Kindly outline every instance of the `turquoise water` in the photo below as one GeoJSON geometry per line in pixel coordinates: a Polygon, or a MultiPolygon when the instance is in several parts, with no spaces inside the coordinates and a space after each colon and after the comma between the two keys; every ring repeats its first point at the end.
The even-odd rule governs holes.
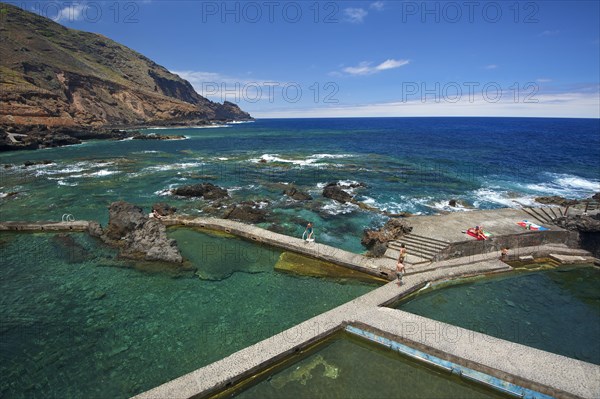
{"type": "Polygon", "coordinates": [[[358,283],[339,284],[332,280],[296,277],[272,271],[280,252],[236,239],[210,236],[189,230],[177,230],[169,233],[179,239],[182,250],[198,269],[198,273],[166,269],[156,264],[134,264],[115,260],[115,252],[84,234],[57,235],[0,233],[0,252],[2,263],[0,270],[0,374],[0,397],[12,398],[124,398],[146,390],[212,362],[371,290],[374,286],[358,283]]]}
{"type": "Polygon", "coordinates": [[[353,204],[340,204],[321,196],[323,186],[331,181],[362,182],[368,187],[352,190],[357,200],[380,210],[426,214],[458,210],[447,205],[450,198],[462,201],[466,207],[484,209],[532,204],[534,196],[554,194],[583,199],[600,190],[600,127],[597,120],[572,119],[478,118],[353,118],[345,119],[263,120],[221,128],[152,130],[161,134],[183,134],[189,139],[176,141],[143,141],[91,142],[69,147],[0,154],[0,220],[60,219],[65,212],[80,220],[91,219],[106,222],[108,204],[121,198],[148,208],[156,201],[166,201],[187,213],[222,216],[223,209],[212,210],[204,200],[178,198],[169,194],[169,189],[181,185],[208,182],[227,188],[234,202],[251,200],[262,201],[269,214],[263,226],[290,235],[301,235],[307,221],[314,221],[318,241],[356,252],[365,251],[359,241],[363,229],[383,223],[385,219],[380,213],[361,209],[353,204]],[[304,204],[289,200],[281,194],[290,183],[312,195],[315,199],[304,204]],[[54,160],[55,164],[22,168],[24,161],[54,160]],[[15,165],[4,169],[4,164],[15,165]]]}
{"type": "Polygon", "coordinates": [[[600,364],[600,280],[600,270],[592,267],[559,269],[507,275],[502,277],[488,278],[433,290],[415,297],[397,306],[398,309],[469,329],[482,332],[489,335],[595,364],[600,364]]]}
{"type": "Polygon", "coordinates": [[[306,358],[270,376],[265,380],[234,396],[239,399],[314,398],[366,399],[397,398],[449,398],[503,398],[500,394],[475,385],[466,383],[455,376],[427,368],[384,348],[375,346],[361,340],[346,337],[336,339],[306,358]]]}

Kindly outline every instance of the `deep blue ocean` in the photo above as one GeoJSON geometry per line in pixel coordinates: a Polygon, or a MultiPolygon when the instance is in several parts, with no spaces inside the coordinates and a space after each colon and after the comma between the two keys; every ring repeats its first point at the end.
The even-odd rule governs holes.
{"type": "Polygon", "coordinates": [[[365,183],[366,188],[350,189],[356,200],[382,211],[420,214],[535,205],[534,197],[545,195],[560,195],[571,198],[585,198],[600,190],[600,121],[595,119],[478,118],[345,118],[341,119],[270,119],[211,128],[149,129],[148,134],[184,134],[188,139],[176,141],[97,141],[69,147],[0,154],[0,164],[16,165],[9,168],[0,168],[0,207],[2,220],[60,219],[63,213],[73,214],[77,219],[96,219],[106,223],[108,205],[115,200],[124,199],[149,208],[156,201],[166,201],[188,213],[221,215],[202,200],[176,198],[168,190],[181,185],[209,182],[228,189],[233,202],[256,201],[270,213],[263,226],[293,235],[300,234],[306,221],[313,221],[320,241],[355,251],[363,250],[359,243],[361,230],[383,223],[385,216],[378,212],[361,209],[356,204],[340,204],[321,196],[323,185],[333,181],[365,183]],[[313,196],[313,201],[298,203],[281,194],[291,184],[313,196]],[[51,159],[54,164],[22,168],[23,162],[51,159]],[[457,199],[461,206],[454,208],[448,206],[449,199],[457,199]]]}

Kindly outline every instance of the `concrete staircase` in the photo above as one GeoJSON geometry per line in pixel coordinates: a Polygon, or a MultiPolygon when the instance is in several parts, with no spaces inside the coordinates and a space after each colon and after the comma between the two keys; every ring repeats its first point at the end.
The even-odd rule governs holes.
{"type": "Polygon", "coordinates": [[[399,253],[400,245],[404,244],[407,252],[406,263],[412,265],[423,264],[432,262],[437,254],[442,250],[449,246],[448,242],[409,233],[398,240],[392,241],[388,243],[388,249],[384,256],[391,259],[397,260],[399,253]]]}

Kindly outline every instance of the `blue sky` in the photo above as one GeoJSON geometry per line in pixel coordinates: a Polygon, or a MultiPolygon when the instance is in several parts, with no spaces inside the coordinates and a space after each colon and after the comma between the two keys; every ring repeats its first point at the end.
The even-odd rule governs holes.
{"type": "Polygon", "coordinates": [[[136,50],[190,81],[200,93],[215,101],[232,100],[256,117],[369,116],[533,116],[600,117],[600,1],[343,1],[337,2],[317,1],[168,1],[146,0],[133,2],[12,2],[50,17],[69,27],[103,34],[136,50]]]}

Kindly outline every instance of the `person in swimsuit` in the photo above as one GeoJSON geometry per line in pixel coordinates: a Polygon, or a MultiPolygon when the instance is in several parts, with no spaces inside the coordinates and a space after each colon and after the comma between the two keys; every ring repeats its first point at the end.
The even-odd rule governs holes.
{"type": "Polygon", "coordinates": [[[476,226],[474,230],[474,234],[475,234],[477,239],[480,240],[486,240],[487,238],[485,235],[481,226],[476,226]]]}
{"type": "Polygon", "coordinates": [[[404,244],[400,244],[399,256],[396,267],[396,273],[398,280],[397,285],[399,286],[403,284],[403,283],[402,279],[405,272],[405,268],[404,263],[406,256],[406,249],[404,244]]]}
{"type": "Polygon", "coordinates": [[[304,234],[306,238],[306,241],[308,241],[312,239],[313,233],[314,232],[312,223],[310,222],[309,222],[305,230],[304,234]]]}

